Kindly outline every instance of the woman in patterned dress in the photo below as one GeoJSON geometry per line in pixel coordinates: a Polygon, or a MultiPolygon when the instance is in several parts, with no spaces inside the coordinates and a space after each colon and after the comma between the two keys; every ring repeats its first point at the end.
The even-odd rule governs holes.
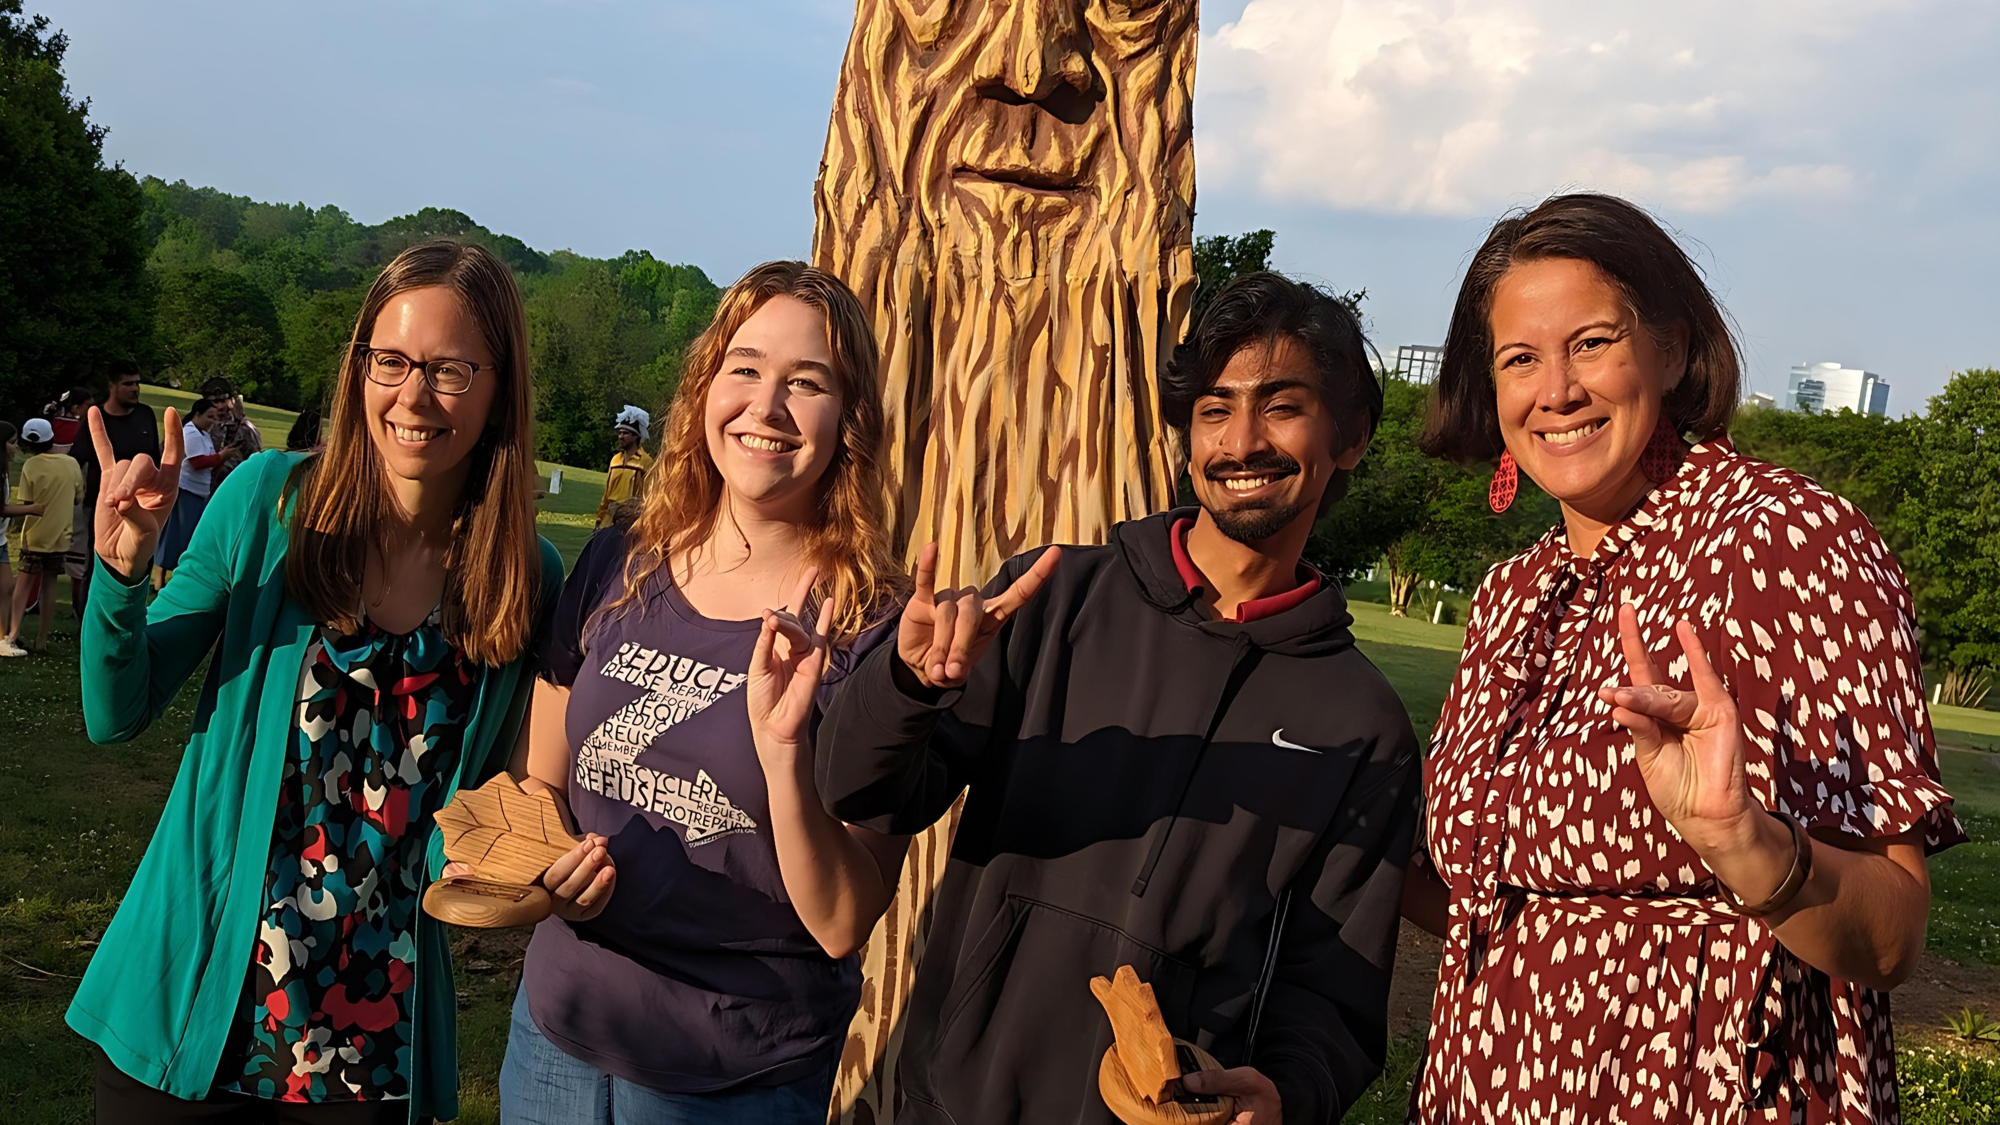
{"type": "MultiPolygon", "coordinates": [[[[323,452],[259,454],[218,489],[172,584],[148,606],[144,578],[184,465],[180,425],[169,409],[164,457],[115,462],[99,415],[89,418],[104,477],[96,508],[97,579],[82,631],[85,722],[94,741],[129,740],[159,716],[203,661],[209,663],[180,770],[157,831],[68,1011],[68,1023],[97,1045],[96,1102],[98,1121],[401,1122],[456,1114],[455,1008],[445,931],[418,910],[423,889],[444,863],[432,816],[459,787],[477,785],[507,763],[532,685],[523,670],[539,614],[560,592],[561,559],[533,533],[532,399],[522,301],[507,267],[483,249],[435,241],[402,252],[370,285],[334,397],[332,433],[323,452]]],[[[571,869],[586,861],[587,843],[563,861],[571,869]]]]}
{"type": "Polygon", "coordinates": [[[1893,1122],[1899,1119],[1887,991],[1909,975],[1922,949],[1929,894],[1926,856],[1964,839],[1938,775],[1909,593],[1897,565],[1864,515],[1804,477],[1739,455],[1725,437],[1741,380],[1728,324],[1685,253],[1642,211],[1614,197],[1564,195],[1497,224],[1472,263],[1456,305],[1424,441],[1427,452],[1471,461],[1502,455],[1493,498],[1502,507],[1518,470],[1560,501],[1564,519],[1537,544],[1490,571],[1473,599],[1465,648],[1426,761],[1427,845],[1406,894],[1405,914],[1444,938],[1444,956],[1411,1119],[1418,1122],[1893,1122]]]}

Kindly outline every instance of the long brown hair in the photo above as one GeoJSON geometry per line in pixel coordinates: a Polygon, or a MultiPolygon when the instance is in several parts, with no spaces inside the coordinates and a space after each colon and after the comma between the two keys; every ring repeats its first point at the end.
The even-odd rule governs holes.
{"type": "Polygon", "coordinates": [[[848,641],[894,609],[907,581],[892,551],[886,519],[880,449],[884,424],[876,378],[879,352],[867,315],[851,290],[833,274],[796,261],[775,261],[752,268],[723,295],[712,323],[690,346],[664,428],[660,454],[645,482],[643,510],[631,528],[622,592],[600,612],[608,615],[639,600],[648,581],[677,554],[706,544],[719,527],[725,484],[708,450],[704,422],[707,397],[730,342],[742,325],[773,297],[789,296],[814,308],[824,316],[841,401],[840,442],[819,483],[814,522],[804,532],[804,554],[820,572],[819,591],[840,593],[840,611],[828,634],[848,641]]]}
{"type": "Polygon", "coordinates": [[[1511,214],[1497,222],[1472,260],[1456,301],[1444,347],[1445,353],[1419,445],[1429,455],[1464,461],[1489,460],[1502,451],[1492,367],[1491,303],[1500,280],[1514,263],[1555,259],[1583,260],[1596,265],[1619,291],[1644,328],[1660,340],[1677,327],[1686,333],[1686,373],[1662,403],[1663,416],[1681,434],[1702,442],[1724,434],[1741,398],[1742,375],[1738,349],[1729,321],[1688,254],[1648,213],[1624,199],[1593,192],[1554,196],[1530,210],[1511,214]]]}
{"type": "Polygon", "coordinates": [[[346,633],[358,630],[367,552],[382,549],[392,503],[382,463],[368,430],[364,400],[366,343],[384,306],[399,293],[439,286],[455,294],[478,325],[496,364],[492,375],[501,380],[454,516],[442,609],[444,635],[470,660],[488,666],[509,663],[526,651],[540,606],[541,558],[533,520],[533,412],[525,316],[520,292],[508,268],[485,248],[449,240],[432,240],[404,250],[374,280],[363,303],[331,403],[331,426],[324,450],[299,463],[285,488],[291,512],[285,579],[289,591],[322,623],[346,633]]]}

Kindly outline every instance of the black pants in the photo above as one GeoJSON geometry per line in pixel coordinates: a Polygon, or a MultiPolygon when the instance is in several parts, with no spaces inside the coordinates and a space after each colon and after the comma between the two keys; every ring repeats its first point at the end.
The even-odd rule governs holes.
{"type": "Polygon", "coordinates": [[[266,1100],[233,1093],[216,1093],[201,1101],[182,1100],[146,1085],[124,1074],[97,1048],[95,1055],[95,1125],[179,1125],[183,1123],[207,1123],[211,1125],[406,1125],[410,1105],[405,1101],[371,1101],[313,1104],[266,1100]]]}

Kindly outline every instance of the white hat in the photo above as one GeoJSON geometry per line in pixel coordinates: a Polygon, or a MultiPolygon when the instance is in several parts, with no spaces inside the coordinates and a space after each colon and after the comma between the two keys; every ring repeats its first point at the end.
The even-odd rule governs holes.
{"type": "Polygon", "coordinates": [[[26,421],[21,428],[20,435],[24,442],[37,445],[54,442],[54,433],[51,423],[46,419],[38,417],[26,421]]]}
{"type": "Polygon", "coordinates": [[[626,404],[616,417],[614,424],[616,428],[631,429],[643,441],[649,437],[650,417],[647,411],[635,405],[626,404]]]}

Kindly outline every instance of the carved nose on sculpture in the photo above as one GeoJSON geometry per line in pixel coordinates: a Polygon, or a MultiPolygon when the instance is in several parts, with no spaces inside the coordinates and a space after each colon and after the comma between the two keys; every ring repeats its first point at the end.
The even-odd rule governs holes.
{"type": "Polygon", "coordinates": [[[1075,0],[1010,0],[996,30],[981,49],[974,71],[975,82],[986,95],[1037,103],[1091,91],[1094,79],[1088,61],[1089,38],[1075,0]]]}

